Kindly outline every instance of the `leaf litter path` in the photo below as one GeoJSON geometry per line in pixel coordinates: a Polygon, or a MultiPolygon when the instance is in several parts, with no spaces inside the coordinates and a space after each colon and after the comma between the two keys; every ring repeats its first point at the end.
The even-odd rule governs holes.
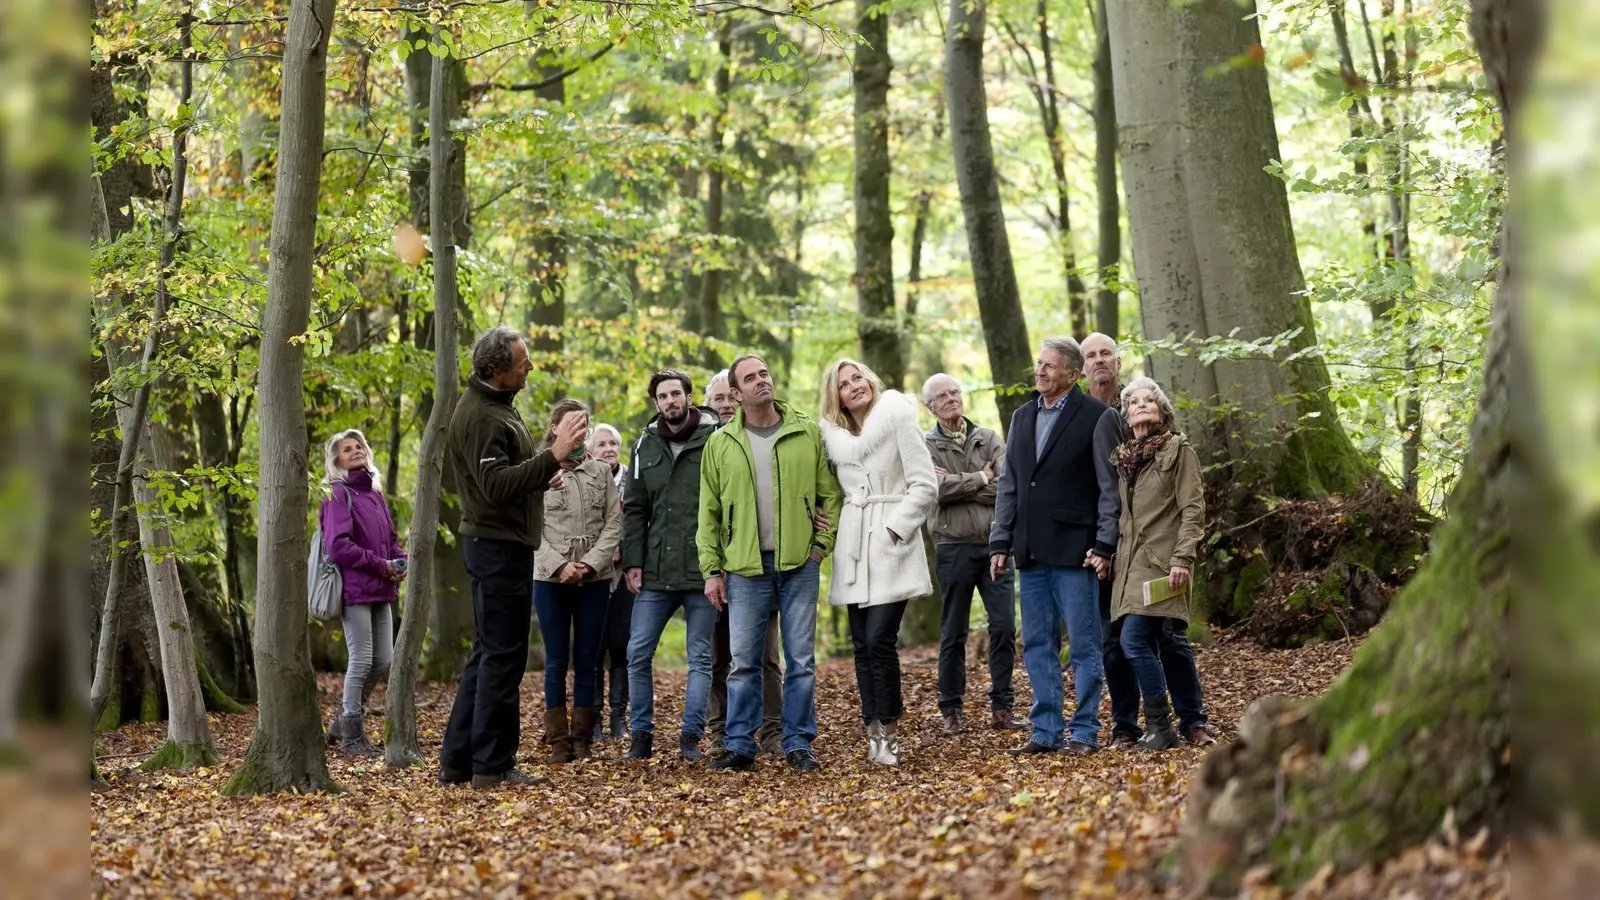
{"type": "MultiPolygon", "coordinates": [[[[715,773],[676,758],[676,737],[685,673],[657,672],[658,757],[648,762],[623,761],[624,741],[598,744],[595,758],[548,771],[555,785],[480,792],[435,784],[433,767],[396,770],[330,755],[332,775],[347,791],[336,795],[223,798],[217,793],[247,747],[253,715],[213,717],[223,764],[213,770],[143,776],[131,768],[164,737],[162,726],[133,725],[105,737],[112,788],[90,800],[91,873],[98,896],[321,896],[868,897],[1183,896],[1171,873],[1187,787],[1203,756],[1202,750],[1013,758],[1002,753],[1026,735],[987,730],[985,666],[969,669],[968,733],[951,739],[937,733],[936,646],[903,650],[906,715],[900,726],[906,761],[896,770],[866,764],[852,664],[845,658],[818,667],[819,772],[800,776],[775,757],[763,757],[754,773],[715,773]]],[[[1226,741],[1249,702],[1271,692],[1311,697],[1326,687],[1349,662],[1351,648],[1343,643],[1293,651],[1267,651],[1239,642],[1197,651],[1212,725],[1226,741]]],[[[1432,846],[1398,868],[1362,872],[1312,890],[1319,895],[1481,896],[1505,893],[1504,862],[1432,846]]],[[[423,685],[419,715],[425,752],[435,752],[453,691],[423,685]]],[[[540,675],[530,671],[523,688],[523,759],[539,759],[540,675]]],[[[335,703],[339,678],[323,678],[324,722],[335,703]]],[[[1026,711],[1029,683],[1018,667],[1017,710],[1026,711]]]]}

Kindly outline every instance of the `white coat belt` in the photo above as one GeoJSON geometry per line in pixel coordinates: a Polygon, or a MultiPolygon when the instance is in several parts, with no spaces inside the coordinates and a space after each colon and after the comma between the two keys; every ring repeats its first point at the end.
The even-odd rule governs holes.
{"type": "Polygon", "coordinates": [[[857,579],[857,568],[861,557],[868,551],[867,542],[871,529],[867,522],[870,507],[880,505],[897,503],[905,499],[906,494],[870,494],[860,492],[844,496],[845,509],[841,516],[840,529],[836,544],[835,569],[840,572],[844,584],[854,584],[857,579]],[[853,512],[848,507],[856,507],[853,512]]]}

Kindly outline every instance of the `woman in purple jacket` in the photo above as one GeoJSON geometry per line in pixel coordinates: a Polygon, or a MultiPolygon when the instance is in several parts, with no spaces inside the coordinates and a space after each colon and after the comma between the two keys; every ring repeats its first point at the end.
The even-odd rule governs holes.
{"type": "Polygon", "coordinates": [[[335,434],[326,445],[324,481],[332,490],[320,508],[320,523],[327,556],[340,567],[343,586],[343,629],[348,651],[348,664],[340,711],[328,733],[328,742],[346,755],[377,756],[383,752],[368,740],[363,725],[364,706],[377,682],[388,676],[393,654],[393,605],[397,598],[397,586],[407,575],[407,556],[399,543],[372,458],[370,447],[361,432],[354,429],[335,434]]]}

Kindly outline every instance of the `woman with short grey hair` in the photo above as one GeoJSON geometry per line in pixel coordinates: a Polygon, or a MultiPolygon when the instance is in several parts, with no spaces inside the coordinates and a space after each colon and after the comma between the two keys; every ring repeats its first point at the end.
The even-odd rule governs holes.
{"type": "Polygon", "coordinates": [[[1153,379],[1137,378],[1122,391],[1122,410],[1131,436],[1117,446],[1112,456],[1119,477],[1120,513],[1112,595],[1112,619],[1120,622],[1120,645],[1137,681],[1144,704],[1145,730],[1137,745],[1140,750],[1155,751],[1176,747],[1184,737],[1197,744],[1209,737],[1192,649],[1186,634],[1191,615],[1192,575],[1205,527],[1205,506],[1198,456],[1181,432],[1174,430],[1175,411],[1171,400],[1153,379]],[[1169,684],[1162,661],[1184,667],[1184,677],[1169,684]],[[1172,720],[1175,705],[1183,720],[1175,730],[1172,720]],[[1174,704],[1172,690],[1182,691],[1174,704]]]}

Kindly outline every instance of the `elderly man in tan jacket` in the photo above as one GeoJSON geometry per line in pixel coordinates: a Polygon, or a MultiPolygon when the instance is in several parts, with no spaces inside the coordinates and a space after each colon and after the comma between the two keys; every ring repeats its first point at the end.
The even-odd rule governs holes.
{"type": "Polygon", "coordinates": [[[995,511],[995,486],[1005,454],[1005,444],[993,430],[979,426],[965,417],[962,386],[952,377],[942,373],[929,377],[922,389],[922,400],[938,421],[925,436],[938,479],[938,504],[926,525],[936,545],[936,567],[942,598],[941,635],[938,674],[943,733],[953,735],[963,731],[963,704],[966,685],[965,650],[973,591],[980,593],[988,618],[991,724],[997,730],[1018,730],[1012,714],[1016,637],[1013,580],[1010,570],[992,578],[989,562],[988,538],[995,511]]]}

